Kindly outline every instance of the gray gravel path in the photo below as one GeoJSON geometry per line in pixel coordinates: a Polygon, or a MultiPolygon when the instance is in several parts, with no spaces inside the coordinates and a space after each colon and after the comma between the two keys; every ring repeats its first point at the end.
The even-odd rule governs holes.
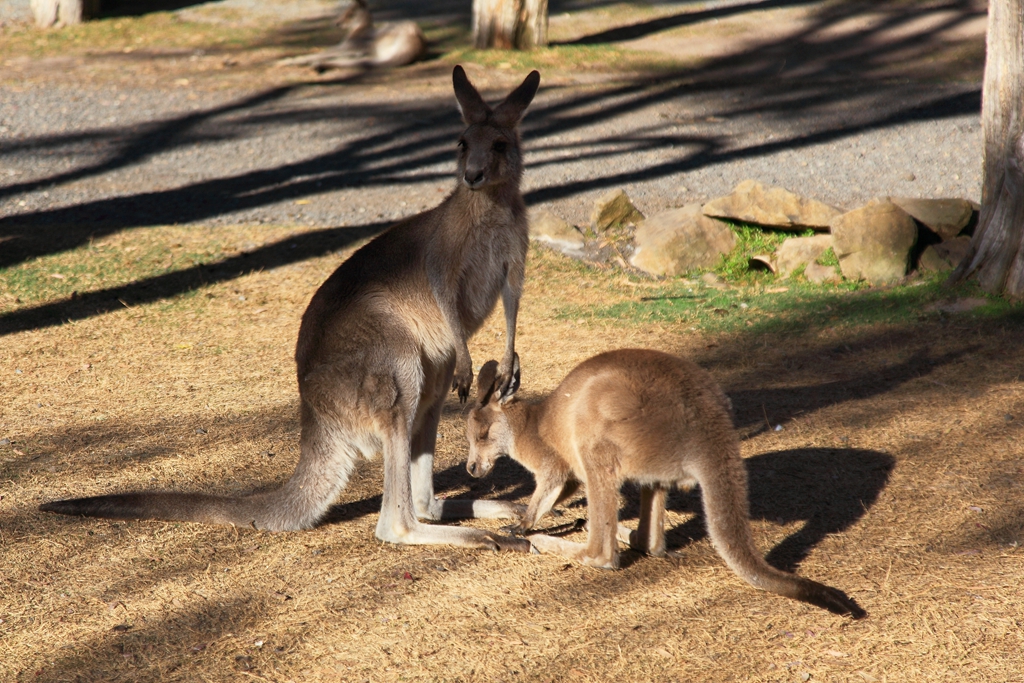
{"type": "MultiPolygon", "coordinates": [[[[378,225],[434,205],[450,187],[458,120],[445,66],[419,71],[424,80],[411,93],[387,79],[288,86],[262,91],[200,91],[185,87],[160,88],[27,83],[0,89],[0,237],[25,236],[0,247],[0,263],[9,264],[47,250],[38,240],[69,246],[93,235],[160,224],[291,223],[327,228],[378,225]]],[[[878,195],[979,198],[981,164],[980,97],[977,83],[863,82],[837,78],[718,81],[711,75],[640,82],[598,83],[562,78],[556,87],[544,82],[522,130],[528,154],[525,188],[529,205],[550,207],[572,223],[585,224],[592,200],[610,188],[623,187],[645,213],[725,194],[741,180],[753,177],[848,209],[878,195]]],[[[471,68],[470,77],[505,84],[520,76],[471,68]]]]}

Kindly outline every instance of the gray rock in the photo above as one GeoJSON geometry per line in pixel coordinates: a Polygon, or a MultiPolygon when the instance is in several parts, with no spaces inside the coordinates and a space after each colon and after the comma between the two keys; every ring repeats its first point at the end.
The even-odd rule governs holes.
{"type": "Polygon", "coordinates": [[[633,204],[624,190],[615,188],[599,198],[595,203],[590,216],[591,227],[595,234],[600,234],[611,228],[628,224],[636,224],[644,220],[644,216],[633,204]]]}
{"type": "Polygon", "coordinates": [[[917,225],[907,213],[888,200],[875,200],[864,206],[839,216],[832,222],[833,248],[839,260],[842,275],[849,280],[866,280],[873,285],[890,284],[904,277],[907,271],[910,252],[917,240],[917,225]]]}
{"type": "Polygon", "coordinates": [[[822,255],[832,244],[832,236],[828,234],[823,234],[806,237],[794,237],[786,239],[777,249],[774,256],[774,262],[777,273],[783,277],[789,277],[801,267],[812,263],[822,255]]]}
{"type": "Polygon", "coordinates": [[[823,231],[828,230],[831,221],[842,213],[839,209],[815,200],[802,197],[783,188],[765,186],[753,180],[745,180],[736,186],[731,194],[709,201],[703,208],[705,215],[781,229],[801,230],[809,227],[823,231]]]}
{"type": "Polygon", "coordinates": [[[716,265],[723,254],[727,254],[735,247],[736,237],[726,224],[703,215],[700,204],[692,204],[656,214],[638,224],[634,237],[635,251],[630,261],[632,265],[652,274],[672,276],[679,275],[695,268],[707,268],[716,265]]]}
{"type": "Polygon", "coordinates": [[[535,240],[569,256],[578,257],[583,254],[585,246],[585,239],[582,233],[555,214],[545,209],[531,210],[529,219],[531,240],[535,240]]]}
{"type": "Polygon", "coordinates": [[[842,278],[834,266],[825,266],[812,261],[808,263],[804,271],[805,278],[810,282],[816,284],[822,284],[828,282],[840,282],[842,278]]]}
{"type": "Polygon", "coordinates": [[[919,258],[919,269],[927,272],[940,272],[952,270],[965,258],[970,248],[971,238],[967,236],[959,236],[952,239],[926,247],[919,258]]]}
{"type": "Polygon", "coordinates": [[[939,235],[944,240],[949,240],[958,235],[970,222],[975,210],[970,201],[956,198],[936,199],[894,197],[890,200],[902,209],[925,227],[939,235]]]}

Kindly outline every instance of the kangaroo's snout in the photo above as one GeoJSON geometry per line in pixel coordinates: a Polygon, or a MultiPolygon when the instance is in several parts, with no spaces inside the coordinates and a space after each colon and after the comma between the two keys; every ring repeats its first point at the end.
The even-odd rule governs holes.
{"type": "Polygon", "coordinates": [[[467,187],[474,190],[483,185],[485,177],[485,171],[482,169],[467,169],[464,175],[464,181],[467,187]]]}
{"type": "Polygon", "coordinates": [[[469,474],[475,478],[482,478],[490,471],[490,467],[483,463],[470,460],[467,463],[467,470],[469,474]]]}

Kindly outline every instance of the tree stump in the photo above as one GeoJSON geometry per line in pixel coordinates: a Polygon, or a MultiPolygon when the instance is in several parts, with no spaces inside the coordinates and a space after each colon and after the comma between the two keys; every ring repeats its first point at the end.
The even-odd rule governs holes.
{"type": "Polygon", "coordinates": [[[984,290],[1017,298],[1024,298],[1024,0],[990,0],[987,40],[987,53],[982,96],[982,123],[985,149],[981,211],[969,252],[950,278],[952,284],[974,276],[984,290]]]}
{"type": "Polygon", "coordinates": [[[478,49],[506,49],[527,50],[547,44],[548,0],[473,0],[472,15],[474,46],[478,49]]]}
{"type": "Polygon", "coordinates": [[[62,26],[77,24],[98,15],[99,11],[100,0],[31,0],[30,5],[33,12],[36,24],[41,28],[46,28],[57,25],[62,26]]]}

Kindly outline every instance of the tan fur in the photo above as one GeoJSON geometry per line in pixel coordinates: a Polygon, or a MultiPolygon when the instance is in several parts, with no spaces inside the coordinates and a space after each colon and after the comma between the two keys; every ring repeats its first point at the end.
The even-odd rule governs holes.
{"type": "Polygon", "coordinates": [[[537,485],[526,512],[514,530],[525,533],[581,483],[586,487],[589,523],[588,544],[582,544],[547,535],[530,535],[532,545],[540,551],[565,556],[587,565],[602,568],[618,568],[618,540],[653,556],[665,556],[664,519],[666,492],[673,486],[689,487],[696,483],[701,487],[708,532],[717,551],[737,574],[754,586],[842,614],[864,617],[864,611],[839,590],[772,568],[757,551],[750,531],[746,473],[726,396],[708,374],[690,361],[656,351],[632,349],[603,353],[579,364],[544,401],[533,404],[516,401],[492,391],[498,364],[487,363],[478,378],[478,399],[468,415],[467,432],[470,448],[467,469],[474,477],[486,476],[499,456],[508,454],[535,475],[537,485]],[[619,489],[626,480],[641,484],[640,524],[633,532],[618,523],[619,489]]]}
{"type": "Polygon", "coordinates": [[[332,48],[311,54],[279,60],[278,66],[309,66],[321,71],[333,68],[389,68],[410,64],[426,55],[427,44],[419,25],[412,21],[388,22],[375,25],[365,0],[353,0],[347,9],[337,21],[337,25],[347,27],[348,32],[344,40],[332,48]]]}
{"type": "Polygon", "coordinates": [[[385,479],[381,515],[375,532],[380,539],[398,543],[439,543],[477,547],[529,549],[529,543],[470,528],[443,527],[419,522],[464,517],[517,517],[523,507],[502,501],[438,500],[433,493],[432,470],[437,428],[446,394],[453,387],[464,401],[473,381],[467,341],[502,297],[508,343],[498,378],[503,390],[512,386],[516,321],[528,243],[527,213],[519,190],[523,166],[517,125],[539,86],[536,70],[494,110],[486,105],[458,66],[452,80],[467,126],[460,139],[456,189],[436,208],[402,221],[358,250],[330,276],[314,295],[302,319],[296,351],[301,411],[301,455],[293,476],[278,489],[242,498],[226,498],[196,494],[146,492],[44,503],[41,510],[102,517],[153,518],[247,525],[270,530],[303,529],[316,525],[345,484],[358,458],[383,453],[385,479]]]}

